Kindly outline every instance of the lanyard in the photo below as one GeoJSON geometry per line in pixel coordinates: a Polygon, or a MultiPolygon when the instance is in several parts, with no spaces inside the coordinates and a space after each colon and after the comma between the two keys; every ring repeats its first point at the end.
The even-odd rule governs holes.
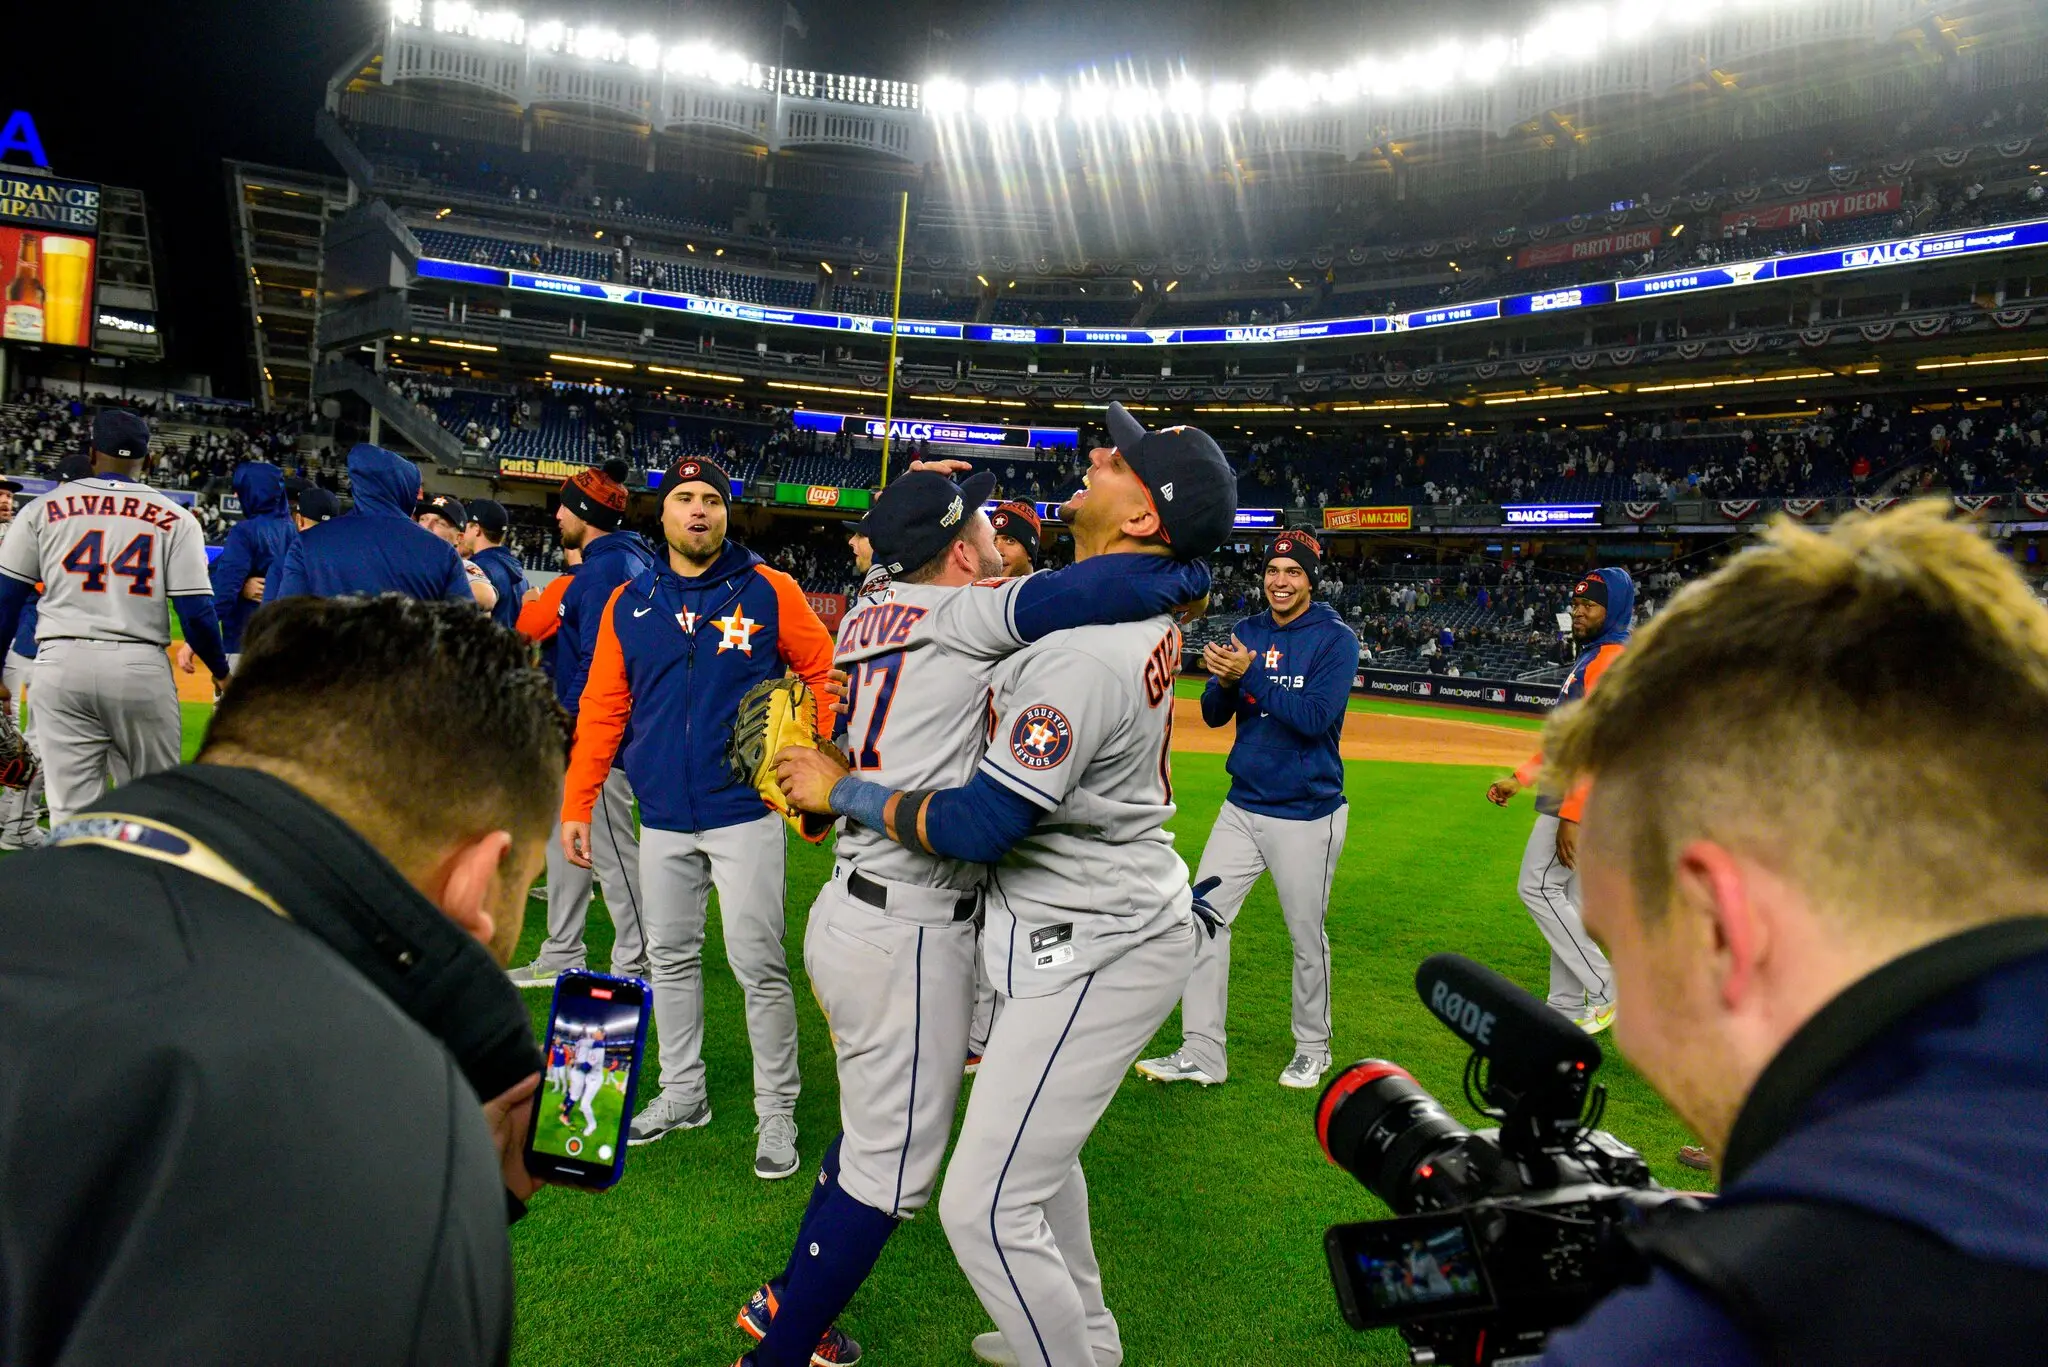
{"type": "Polygon", "coordinates": [[[211,848],[181,830],[163,823],[125,814],[111,813],[80,817],[52,828],[47,844],[54,847],[97,846],[170,865],[221,884],[256,901],[281,919],[292,919],[285,909],[211,848]]]}

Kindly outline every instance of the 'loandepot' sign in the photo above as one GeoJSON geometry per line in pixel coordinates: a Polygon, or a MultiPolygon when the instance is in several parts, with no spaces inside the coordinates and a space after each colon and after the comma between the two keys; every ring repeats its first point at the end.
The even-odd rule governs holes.
{"type": "Polygon", "coordinates": [[[775,503],[817,508],[868,509],[872,502],[872,492],[866,489],[848,488],[790,483],[778,483],[775,487],[775,503]]]}

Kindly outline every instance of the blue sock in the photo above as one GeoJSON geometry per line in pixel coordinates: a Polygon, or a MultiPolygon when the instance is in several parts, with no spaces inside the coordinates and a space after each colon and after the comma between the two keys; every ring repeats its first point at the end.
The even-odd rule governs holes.
{"type": "Polygon", "coordinates": [[[898,1220],[849,1196],[835,1181],[827,1191],[796,1250],[770,1331],[751,1356],[756,1367],[807,1367],[818,1341],[869,1275],[898,1220]]]}
{"type": "Polygon", "coordinates": [[[842,1134],[835,1137],[822,1157],[819,1176],[813,1185],[805,1212],[801,1218],[789,1261],[782,1272],[768,1284],[779,1301],[796,1265],[799,1251],[807,1247],[810,1241],[809,1233],[812,1222],[824,1201],[827,1192],[836,1188],[838,1175],[842,1134]]]}

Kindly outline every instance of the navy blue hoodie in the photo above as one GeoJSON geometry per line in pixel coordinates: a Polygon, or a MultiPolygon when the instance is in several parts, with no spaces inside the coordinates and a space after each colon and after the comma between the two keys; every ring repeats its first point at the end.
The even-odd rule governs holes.
{"type": "Polygon", "coordinates": [[[383,448],[361,443],[350,450],[348,461],[354,507],[351,513],[310,528],[292,542],[283,557],[281,570],[266,580],[265,603],[292,596],[334,597],[392,592],[422,600],[476,601],[461,558],[454,548],[412,520],[421,488],[420,472],[413,463],[383,448]]]}
{"type": "Polygon", "coordinates": [[[210,570],[216,614],[227,653],[239,653],[244,625],[260,604],[242,598],[243,587],[250,577],[267,580],[298,535],[289,510],[282,470],[266,462],[250,461],[236,467],[231,481],[241,506],[242,520],[230,529],[210,570]]]}
{"type": "Polygon", "coordinates": [[[1269,610],[1238,623],[1233,634],[1254,656],[1252,666],[1237,684],[1225,686],[1212,677],[1200,698],[1204,720],[1213,728],[1236,721],[1236,738],[1225,766],[1233,781],[1227,799],[1244,811],[1285,819],[1314,820],[1345,804],[1340,741],[1348,701],[1356,681],[1360,650],[1357,637],[1330,605],[1314,601],[1297,618],[1277,627],[1269,610]]]}
{"type": "MultiPolygon", "coordinates": [[[[1852,1206],[1935,1233],[1966,1255],[2048,1272],[2048,968],[2048,956],[2037,952],[1993,969],[1907,1012],[1833,1068],[1826,1067],[1831,1006],[1788,1042],[1754,1087],[1731,1136],[1725,1201],[1805,1199],[1852,1206]]],[[[1611,1296],[1577,1325],[1554,1337],[1542,1361],[1549,1367],[1747,1367],[1762,1361],[1745,1334],[1706,1293],[1671,1272],[1659,1270],[1647,1285],[1611,1296]]],[[[1861,996],[1851,1016],[1883,1012],[1878,972],[1845,992],[1861,996]]],[[[1908,958],[1944,954],[1940,943],[1908,958]]]]}
{"type": "Polygon", "coordinates": [[[487,546],[470,557],[471,562],[480,568],[497,593],[497,602],[490,613],[495,623],[509,630],[516,630],[521,607],[529,585],[523,566],[516,556],[503,546],[487,546]]]}
{"type": "Polygon", "coordinates": [[[584,545],[582,562],[562,598],[554,673],[558,701],[573,715],[577,716],[605,605],[615,590],[658,563],[656,553],[642,537],[630,531],[613,531],[584,545]]]}

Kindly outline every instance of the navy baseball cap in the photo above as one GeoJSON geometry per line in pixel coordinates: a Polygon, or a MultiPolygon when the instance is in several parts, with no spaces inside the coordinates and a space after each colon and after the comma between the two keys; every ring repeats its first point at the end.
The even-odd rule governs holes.
{"type": "Polygon", "coordinates": [[[140,460],[147,457],[150,438],[149,427],[140,416],[126,409],[110,408],[99,411],[94,418],[91,443],[94,450],[120,460],[140,460]]]}
{"type": "Polygon", "coordinates": [[[309,486],[299,494],[296,506],[299,515],[316,523],[330,520],[340,514],[339,500],[333,492],[316,486],[309,486]]]}
{"type": "Polygon", "coordinates": [[[501,503],[488,499],[477,499],[469,502],[467,506],[468,522],[479,525],[487,536],[494,540],[502,540],[509,526],[509,515],[501,503]]]}
{"type": "Polygon", "coordinates": [[[92,460],[89,455],[82,453],[75,453],[60,460],[55,468],[55,477],[61,482],[90,478],[94,473],[92,460]]]}
{"type": "Polygon", "coordinates": [[[989,472],[974,473],[958,484],[937,471],[912,471],[901,476],[882,491],[870,511],[851,529],[868,538],[872,548],[874,565],[895,576],[917,569],[932,560],[957,536],[966,520],[983,507],[995,485],[995,476],[989,472]]]}
{"type": "Polygon", "coordinates": [[[1109,403],[1105,422],[1113,445],[1150,494],[1162,526],[1163,537],[1176,559],[1190,560],[1213,553],[1232,532],[1237,506],[1237,482],[1219,446],[1208,434],[1194,427],[1176,426],[1149,433],[1118,401],[1109,403]]]}
{"type": "Polygon", "coordinates": [[[23,492],[24,486],[10,478],[0,477],[0,490],[11,492],[23,492]]]}
{"type": "Polygon", "coordinates": [[[467,511],[460,500],[449,494],[423,495],[415,510],[415,518],[431,513],[441,517],[457,529],[465,527],[469,519],[467,511]]]}

